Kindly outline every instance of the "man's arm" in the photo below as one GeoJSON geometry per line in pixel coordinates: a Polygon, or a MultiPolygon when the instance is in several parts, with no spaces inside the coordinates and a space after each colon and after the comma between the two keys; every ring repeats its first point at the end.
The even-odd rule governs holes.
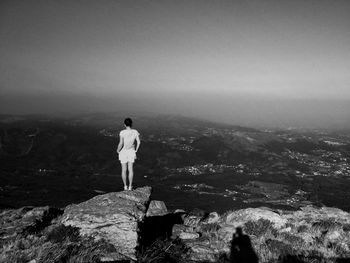
{"type": "Polygon", "coordinates": [[[119,136],[119,143],[117,148],[117,152],[118,154],[121,150],[123,146],[123,137],[119,136]]]}

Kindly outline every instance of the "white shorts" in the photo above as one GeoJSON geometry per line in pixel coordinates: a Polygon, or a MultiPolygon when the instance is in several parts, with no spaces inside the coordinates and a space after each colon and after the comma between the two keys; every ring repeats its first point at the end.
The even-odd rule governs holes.
{"type": "Polygon", "coordinates": [[[119,153],[119,159],[121,163],[125,163],[129,162],[133,163],[135,161],[136,157],[136,153],[134,149],[122,149],[119,153]]]}

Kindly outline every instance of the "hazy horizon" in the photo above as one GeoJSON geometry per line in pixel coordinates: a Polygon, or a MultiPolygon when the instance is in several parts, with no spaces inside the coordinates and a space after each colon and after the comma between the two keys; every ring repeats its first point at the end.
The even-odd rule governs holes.
{"type": "Polygon", "coordinates": [[[42,113],[47,114],[102,111],[142,112],[175,114],[241,125],[327,127],[350,128],[350,9],[350,1],[311,0],[307,1],[259,1],[255,0],[229,1],[100,1],[15,1],[0,2],[0,107],[1,113],[14,114],[42,113]]]}

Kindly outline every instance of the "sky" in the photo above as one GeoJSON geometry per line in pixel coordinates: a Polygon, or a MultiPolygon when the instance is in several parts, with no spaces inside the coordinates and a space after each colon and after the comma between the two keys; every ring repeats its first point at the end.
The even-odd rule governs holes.
{"type": "Polygon", "coordinates": [[[151,113],[179,114],[244,125],[332,127],[350,127],[350,0],[306,0],[302,1],[268,0],[207,1],[155,0],[116,0],[74,1],[56,0],[30,1],[0,0],[0,111],[7,114],[92,112],[97,111],[121,111],[132,114],[151,113]]]}

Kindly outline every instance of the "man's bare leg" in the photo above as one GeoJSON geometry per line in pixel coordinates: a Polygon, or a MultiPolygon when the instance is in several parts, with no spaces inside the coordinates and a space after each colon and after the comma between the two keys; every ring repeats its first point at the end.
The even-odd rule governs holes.
{"type": "Polygon", "coordinates": [[[127,187],[127,180],[126,176],[127,168],[127,163],[123,163],[121,164],[122,168],[122,178],[124,185],[124,190],[125,190],[129,189],[127,187]]]}
{"type": "Polygon", "coordinates": [[[129,188],[127,189],[132,190],[133,176],[133,162],[128,162],[128,167],[129,177],[128,175],[129,179],[129,188]]]}

